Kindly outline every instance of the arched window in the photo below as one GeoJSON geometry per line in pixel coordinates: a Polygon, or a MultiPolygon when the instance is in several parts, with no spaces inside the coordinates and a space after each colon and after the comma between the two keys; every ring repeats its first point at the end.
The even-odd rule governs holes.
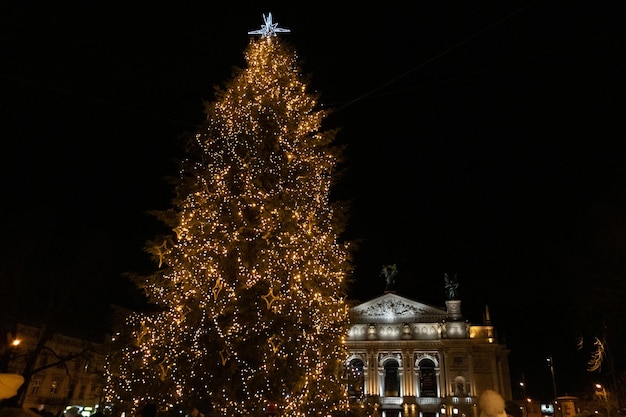
{"type": "Polygon", "coordinates": [[[437,397],[437,384],[435,367],[435,363],[430,359],[423,359],[418,363],[419,369],[419,374],[420,396],[423,397],[437,397]]]}
{"type": "Polygon", "coordinates": [[[347,369],[347,384],[348,394],[350,398],[354,399],[358,399],[363,398],[364,392],[364,362],[359,359],[352,359],[349,363],[347,369]]]}
{"type": "Polygon", "coordinates": [[[389,397],[400,397],[400,391],[399,366],[397,361],[393,360],[388,360],[384,365],[385,376],[384,381],[384,396],[389,397]]]}

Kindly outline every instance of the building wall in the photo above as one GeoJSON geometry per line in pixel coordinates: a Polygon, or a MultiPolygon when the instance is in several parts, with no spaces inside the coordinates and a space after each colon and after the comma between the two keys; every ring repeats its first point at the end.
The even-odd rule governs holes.
{"type": "MultiPolygon", "coordinates": [[[[352,327],[346,340],[349,356],[346,361],[346,377],[350,385],[359,387],[351,395],[354,406],[369,410],[366,414],[381,417],[478,417],[477,399],[485,389],[495,389],[507,400],[512,399],[507,348],[495,339],[493,327],[489,322],[474,326],[462,318],[458,300],[452,303],[453,316],[447,310],[431,307],[391,293],[352,308],[352,327]],[[357,374],[351,374],[350,365],[355,361],[362,361],[362,367],[357,374]]],[[[104,346],[57,334],[37,358],[36,367],[42,369],[33,376],[27,388],[24,408],[44,406],[55,415],[68,406],[80,406],[85,416],[89,416],[102,401],[103,380],[105,359],[104,346]],[[48,366],[56,361],[56,355],[78,354],[88,348],[88,353],[60,365],[48,366]]],[[[16,349],[10,372],[22,374],[28,357],[38,344],[40,328],[19,325],[17,337],[22,341],[16,349]]]]}
{"type": "MultiPolygon", "coordinates": [[[[385,295],[353,308],[352,313],[353,326],[346,341],[350,356],[346,362],[348,375],[356,375],[350,368],[358,361],[363,361],[362,390],[349,388],[353,404],[359,404],[382,417],[410,417],[414,416],[431,417],[478,417],[478,397],[486,389],[496,390],[506,399],[512,399],[508,360],[509,350],[495,339],[493,326],[488,323],[475,326],[462,319],[460,312],[460,302],[454,302],[454,319],[450,321],[450,316],[445,309],[438,309],[392,294],[385,295]]],[[[361,382],[348,380],[350,386],[361,382]]]]}
{"type": "MultiPolygon", "coordinates": [[[[82,411],[84,415],[89,415],[95,411],[96,405],[100,403],[104,381],[103,377],[105,358],[102,345],[88,342],[81,339],[59,335],[55,335],[51,340],[47,342],[36,359],[34,369],[41,369],[32,376],[26,388],[23,408],[38,408],[42,407],[56,415],[69,406],[78,406],[82,411]],[[55,365],[59,357],[82,354],[68,361],[55,365]]],[[[32,356],[39,339],[41,330],[36,327],[18,325],[16,338],[21,341],[15,348],[9,367],[10,372],[23,375],[28,358],[32,356]]]]}

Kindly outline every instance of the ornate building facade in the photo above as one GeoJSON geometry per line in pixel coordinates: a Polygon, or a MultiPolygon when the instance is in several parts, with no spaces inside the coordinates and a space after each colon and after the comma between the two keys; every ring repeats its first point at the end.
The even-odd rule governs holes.
{"type": "Polygon", "coordinates": [[[29,361],[33,361],[33,367],[36,371],[25,387],[21,400],[23,408],[45,409],[55,415],[72,406],[77,407],[83,416],[88,416],[94,412],[102,401],[102,393],[104,382],[103,372],[105,360],[103,345],[59,334],[54,335],[36,354],[41,335],[42,328],[18,324],[9,369],[10,373],[22,374],[29,361]]]}
{"type": "Polygon", "coordinates": [[[351,308],[351,326],[346,342],[349,352],[346,362],[349,395],[354,404],[375,409],[373,415],[385,417],[478,417],[478,398],[481,392],[487,389],[497,390],[507,400],[512,398],[508,359],[509,352],[505,346],[497,342],[487,309],[483,325],[474,325],[465,320],[461,313],[461,300],[446,300],[446,308],[436,308],[398,295],[391,290],[381,296],[351,308]]]}

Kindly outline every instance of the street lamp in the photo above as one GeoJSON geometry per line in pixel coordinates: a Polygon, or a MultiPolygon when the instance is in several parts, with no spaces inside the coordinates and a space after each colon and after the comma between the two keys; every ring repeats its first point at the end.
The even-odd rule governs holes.
{"type": "Polygon", "coordinates": [[[557,402],[557,392],[555,376],[554,365],[552,355],[551,355],[546,359],[550,369],[552,381],[554,397],[554,401],[555,413],[556,415],[558,407],[557,402]]]}
{"type": "Polygon", "coordinates": [[[524,375],[522,375],[522,380],[519,384],[522,391],[522,393],[524,404],[524,416],[527,417],[528,417],[528,404],[526,394],[526,388],[524,375]]]}
{"type": "Polygon", "coordinates": [[[605,408],[606,412],[606,417],[610,417],[610,407],[608,393],[605,388],[602,384],[596,383],[595,386],[596,390],[596,394],[601,400],[605,408]]]}

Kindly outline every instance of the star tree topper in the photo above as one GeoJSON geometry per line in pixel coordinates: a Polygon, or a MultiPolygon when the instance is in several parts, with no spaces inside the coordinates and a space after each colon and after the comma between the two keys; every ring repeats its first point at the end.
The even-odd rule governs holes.
{"type": "Polygon", "coordinates": [[[265,24],[261,25],[261,29],[249,31],[248,34],[259,35],[265,37],[276,36],[278,32],[287,33],[291,31],[288,29],[278,27],[278,23],[273,23],[271,11],[267,16],[263,13],[263,17],[265,24]]]}

